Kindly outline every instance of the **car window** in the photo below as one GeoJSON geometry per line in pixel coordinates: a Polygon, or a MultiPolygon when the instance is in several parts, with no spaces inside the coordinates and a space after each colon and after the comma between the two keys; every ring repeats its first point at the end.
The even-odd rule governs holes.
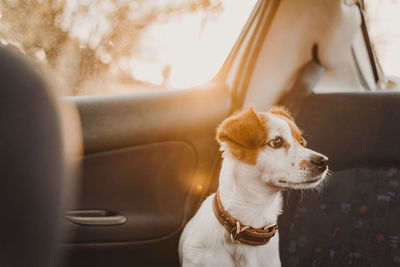
{"type": "Polygon", "coordinates": [[[60,93],[66,95],[85,95],[140,92],[144,91],[187,88],[202,84],[212,79],[219,70],[247,20],[257,0],[236,1],[224,0],[155,0],[151,1],[101,0],[94,1],[82,0],[31,0],[0,0],[0,42],[4,45],[10,45],[16,47],[24,53],[31,55],[48,67],[49,71],[63,80],[67,89],[60,93]]]}
{"type": "Polygon", "coordinates": [[[368,29],[371,40],[372,43],[380,64],[385,74],[390,75],[400,76],[400,27],[399,29],[400,21],[400,2],[391,0],[364,0],[364,5],[368,29]]]}

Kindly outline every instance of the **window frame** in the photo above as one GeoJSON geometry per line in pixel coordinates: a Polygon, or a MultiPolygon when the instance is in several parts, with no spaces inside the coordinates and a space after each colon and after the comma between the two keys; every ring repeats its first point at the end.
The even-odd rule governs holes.
{"type": "MultiPolygon", "coordinates": [[[[360,13],[361,23],[361,29],[364,40],[367,50],[369,59],[373,74],[376,86],[376,90],[382,90],[386,88],[387,80],[375,51],[369,35],[368,26],[366,20],[364,0],[360,0],[357,4],[360,13]]],[[[352,55],[354,59],[359,74],[362,78],[361,82],[364,87],[368,90],[373,91],[369,86],[365,87],[362,81],[366,79],[363,74],[360,70],[358,64],[357,57],[356,57],[352,46],[352,55]]]]}

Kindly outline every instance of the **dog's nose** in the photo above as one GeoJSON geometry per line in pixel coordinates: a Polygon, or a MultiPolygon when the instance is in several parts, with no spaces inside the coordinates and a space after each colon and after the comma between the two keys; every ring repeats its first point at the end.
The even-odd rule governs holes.
{"type": "Polygon", "coordinates": [[[311,162],[315,165],[321,169],[325,169],[327,164],[328,158],[324,156],[318,156],[320,155],[316,156],[315,156],[311,158],[311,162]]]}

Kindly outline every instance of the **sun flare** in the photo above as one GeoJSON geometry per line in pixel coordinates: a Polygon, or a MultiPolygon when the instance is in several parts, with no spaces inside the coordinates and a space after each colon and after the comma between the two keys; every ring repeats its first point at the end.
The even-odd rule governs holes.
{"type": "Polygon", "coordinates": [[[239,34],[257,0],[243,1],[235,1],[223,0],[223,11],[219,16],[204,24],[202,14],[187,14],[182,17],[174,19],[165,23],[157,23],[151,26],[141,41],[141,46],[146,53],[139,55],[138,63],[132,66],[133,70],[133,75],[135,79],[157,84],[163,84],[162,73],[164,66],[170,66],[171,71],[167,81],[167,85],[174,88],[186,88],[191,87],[205,83],[213,78],[221,67],[235,41],[239,34]]]}

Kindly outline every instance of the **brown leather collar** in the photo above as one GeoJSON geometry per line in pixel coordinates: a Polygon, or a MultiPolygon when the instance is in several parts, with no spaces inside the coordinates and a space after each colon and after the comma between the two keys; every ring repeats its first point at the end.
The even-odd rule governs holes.
{"type": "Polygon", "coordinates": [[[229,212],[225,210],[221,202],[218,189],[213,199],[213,210],[215,215],[218,220],[226,229],[231,235],[232,242],[234,241],[250,245],[264,245],[268,243],[270,239],[274,236],[278,228],[276,224],[268,227],[256,228],[243,224],[238,220],[232,217],[229,212]]]}

